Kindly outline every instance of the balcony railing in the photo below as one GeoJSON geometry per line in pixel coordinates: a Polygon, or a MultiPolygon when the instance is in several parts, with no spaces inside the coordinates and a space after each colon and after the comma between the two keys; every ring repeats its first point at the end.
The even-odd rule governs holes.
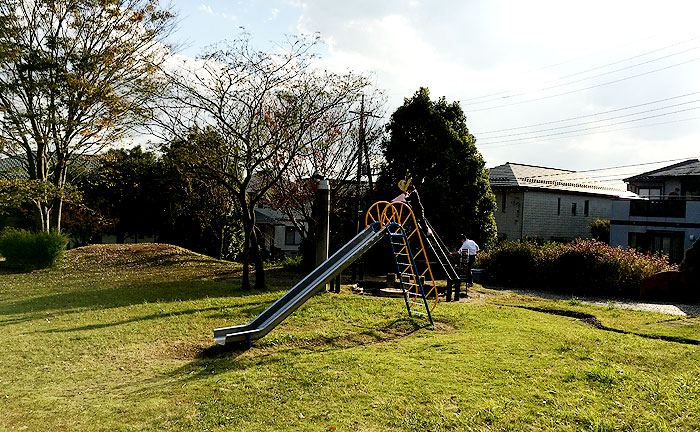
{"type": "Polygon", "coordinates": [[[672,199],[654,199],[652,200],[634,200],[630,201],[630,216],[647,217],[674,218],[686,218],[686,200],[672,199]]]}

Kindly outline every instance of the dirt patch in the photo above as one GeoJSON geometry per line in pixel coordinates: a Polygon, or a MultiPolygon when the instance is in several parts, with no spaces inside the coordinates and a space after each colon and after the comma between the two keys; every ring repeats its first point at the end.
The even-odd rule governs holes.
{"type": "Polygon", "coordinates": [[[443,334],[451,334],[455,332],[456,332],[456,328],[450,324],[442,322],[434,322],[434,327],[436,332],[443,334]]]}
{"type": "Polygon", "coordinates": [[[183,340],[179,340],[164,342],[153,347],[148,356],[156,359],[177,360],[192,360],[202,358],[205,350],[211,347],[211,339],[189,340],[185,339],[183,340]]]}

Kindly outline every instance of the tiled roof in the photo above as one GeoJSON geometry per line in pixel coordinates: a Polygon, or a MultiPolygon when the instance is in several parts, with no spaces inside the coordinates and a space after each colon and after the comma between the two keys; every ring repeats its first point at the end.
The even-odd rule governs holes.
{"type": "Polygon", "coordinates": [[[492,187],[512,187],[567,192],[582,193],[615,197],[633,198],[637,196],[630,192],[609,186],[577,172],[567,170],[512,163],[508,163],[490,169],[489,179],[492,187]]]}
{"type": "Polygon", "coordinates": [[[636,175],[632,177],[624,179],[625,182],[644,180],[656,178],[669,177],[700,176],[700,160],[696,159],[691,159],[658,169],[636,175]]]}
{"type": "Polygon", "coordinates": [[[25,169],[22,165],[19,159],[7,157],[8,158],[0,158],[0,178],[6,179],[29,178],[25,169]]]}
{"type": "MultiPolygon", "coordinates": [[[[8,157],[4,158],[0,158],[0,179],[26,179],[29,177],[24,165],[19,158],[13,157],[8,157]]],[[[81,168],[86,171],[90,171],[99,167],[99,159],[92,156],[79,156],[72,160],[75,162],[72,165],[73,168],[81,168]]]]}

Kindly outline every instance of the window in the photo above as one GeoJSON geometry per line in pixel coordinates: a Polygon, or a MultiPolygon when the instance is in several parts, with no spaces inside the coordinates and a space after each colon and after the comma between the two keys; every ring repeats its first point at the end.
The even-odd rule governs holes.
{"type": "Polygon", "coordinates": [[[502,196],[502,199],[501,212],[504,213],[506,212],[506,208],[507,194],[504,192],[502,196]]]}
{"type": "Polygon", "coordinates": [[[299,245],[301,242],[301,235],[294,227],[288,226],[286,227],[285,228],[285,245],[299,245]]]}
{"type": "Polygon", "coordinates": [[[572,216],[576,216],[577,214],[577,203],[573,202],[571,208],[571,212],[572,216]]]}
{"type": "Polygon", "coordinates": [[[561,198],[557,198],[557,215],[560,215],[561,213],[561,198]]]}
{"type": "Polygon", "coordinates": [[[590,205],[589,200],[585,200],[584,203],[584,216],[589,216],[589,211],[590,205]]]}
{"type": "Polygon", "coordinates": [[[634,248],[641,252],[656,253],[668,255],[670,263],[680,263],[684,255],[684,232],[654,232],[638,233],[632,232],[628,234],[628,246],[634,248]]]}
{"type": "Polygon", "coordinates": [[[638,195],[643,198],[657,198],[657,199],[661,197],[661,188],[657,187],[651,188],[645,187],[647,188],[639,188],[638,191],[638,195]]]}

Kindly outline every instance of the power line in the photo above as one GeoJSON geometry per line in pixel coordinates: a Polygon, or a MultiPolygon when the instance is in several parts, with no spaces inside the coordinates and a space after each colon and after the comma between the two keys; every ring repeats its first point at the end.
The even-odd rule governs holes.
{"type": "MultiPolygon", "coordinates": [[[[473,105],[486,103],[508,98],[520,96],[536,92],[549,90],[569,85],[588,80],[597,78],[630,69],[678,55],[700,48],[700,46],[696,46],[682,51],[654,59],[621,68],[596,75],[580,79],[543,88],[530,92],[523,92],[515,95],[483,101],[469,103],[464,105],[473,105]]],[[[580,74],[580,73],[570,75],[573,76],[580,74]]]]}
{"type": "Polygon", "coordinates": [[[625,81],[669,69],[688,64],[692,62],[700,60],[700,57],[661,68],[645,72],[635,75],[599,84],[583,88],[547,96],[506,104],[470,110],[469,112],[475,112],[489,110],[517,105],[549,99],[556,97],[567,95],[592,89],[625,81]]]}
{"type": "MultiPolygon", "coordinates": [[[[682,122],[700,119],[700,117],[691,117],[693,118],[682,119],[645,125],[601,131],[580,134],[554,138],[550,138],[550,140],[563,139],[597,134],[614,132],[641,128],[682,122]]],[[[524,141],[519,143],[504,143],[506,144],[489,143],[481,144],[482,146],[486,146],[489,148],[529,144],[533,144],[533,139],[538,137],[530,137],[525,139],[529,141],[519,140],[511,140],[515,142],[524,141]]]]}
{"type": "MultiPolygon", "coordinates": [[[[700,105],[699,107],[694,107],[670,112],[666,113],[643,117],[638,119],[629,120],[605,125],[560,132],[535,136],[531,137],[526,137],[526,139],[534,139],[552,137],[550,136],[564,135],[572,133],[589,131],[605,127],[609,127],[651,119],[684,112],[700,109],[700,105]]],[[[496,144],[521,141],[523,139],[511,139],[509,140],[504,140],[484,143],[485,145],[496,144]]],[[[562,128],[554,128],[550,130],[561,129],[562,128]]],[[[520,134],[512,134],[515,135],[522,135],[520,134]]]]}
{"type": "Polygon", "coordinates": [[[478,135],[510,131],[514,130],[523,129],[570,121],[579,120],[585,118],[593,117],[636,108],[677,99],[694,95],[700,94],[700,91],[672,97],[649,102],[621,108],[585,115],[563,119],[523,126],[502,129],[490,131],[473,132],[473,134],[478,135]]]}
{"type": "MultiPolygon", "coordinates": [[[[690,160],[700,158],[700,156],[689,157],[649,162],[624,165],[613,167],[585,170],[577,171],[565,170],[555,173],[523,177],[522,179],[527,182],[549,184],[558,184],[577,185],[583,187],[596,187],[590,181],[605,183],[621,182],[626,178],[639,174],[639,170],[629,171],[630,168],[638,168],[638,167],[690,160]],[[624,169],[628,171],[614,174],[586,175],[581,174],[593,172],[619,170],[624,169]]],[[[601,189],[611,189],[608,186],[601,189]]]]}
{"type": "MultiPolygon", "coordinates": [[[[613,120],[657,111],[676,107],[698,102],[700,102],[700,99],[686,102],[652,109],[603,119],[595,120],[587,122],[564,126],[555,127],[546,129],[542,129],[524,132],[502,135],[488,137],[485,139],[492,139],[509,137],[545,132],[569,128],[613,120]]],[[[667,115],[685,111],[687,110],[682,110],[669,113],[661,114],[659,116],[667,115]]],[[[632,122],[650,118],[649,116],[641,119],[629,120],[632,122]]],[[[700,108],[700,107],[689,108],[689,110],[700,108]]],[[[612,125],[599,126],[599,127],[612,126],[612,125]]]]}
{"type": "MultiPolygon", "coordinates": [[[[684,41],[675,43],[670,45],[630,57],[600,66],[598,66],[551,80],[545,82],[544,84],[569,78],[586,73],[612,66],[662,51],[696,40],[697,38],[693,38],[684,41]]],[[[460,102],[467,102],[479,99],[483,99],[489,97],[501,95],[505,93],[511,93],[513,90],[506,90],[487,95],[479,96],[460,100],[460,102]]],[[[679,54],[680,53],[675,53],[639,64],[645,64],[679,54]]],[[[528,93],[518,93],[518,94],[507,96],[503,96],[494,100],[504,99],[523,95],[528,93]]],[[[490,102],[488,101],[482,101],[480,102],[468,103],[464,105],[469,105],[490,102]]],[[[546,69],[553,66],[548,66],[537,70],[546,69]]],[[[688,51],[688,50],[685,51],[681,51],[681,53],[688,51]]],[[[626,68],[634,67],[633,65],[626,68]]],[[[697,47],[689,49],[697,49],[697,47]]],[[[558,64],[553,65],[558,67],[558,64]]]]}

